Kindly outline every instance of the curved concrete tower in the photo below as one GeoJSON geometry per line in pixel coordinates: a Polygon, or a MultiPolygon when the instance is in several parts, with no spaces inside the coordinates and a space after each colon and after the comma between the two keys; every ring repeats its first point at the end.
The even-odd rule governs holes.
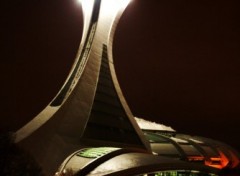
{"type": "Polygon", "coordinates": [[[143,134],[136,123],[130,110],[122,94],[115,74],[112,55],[112,44],[114,32],[120,17],[128,3],[127,0],[81,0],[84,17],[84,22],[83,33],[79,49],[74,64],[66,81],[57,95],[43,111],[27,124],[16,132],[16,143],[28,151],[33,155],[36,160],[42,167],[44,172],[48,175],[53,175],[57,168],[68,155],[81,148],[87,146],[107,146],[130,147],[135,147],[150,151],[149,143],[145,139],[143,134]]]}

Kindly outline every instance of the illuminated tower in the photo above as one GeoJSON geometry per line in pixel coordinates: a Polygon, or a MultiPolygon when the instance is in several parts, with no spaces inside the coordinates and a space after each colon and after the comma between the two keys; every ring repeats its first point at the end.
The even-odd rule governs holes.
{"type": "Polygon", "coordinates": [[[107,146],[130,147],[135,147],[150,151],[149,145],[135,121],[131,112],[122,94],[115,74],[112,55],[112,42],[117,23],[120,17],[128,3],[127,0],[82,0],[82,5],[84,20],[83,33],[79,49],[75,61],[68,77],[60,91],[44,110],[31,121],[16,132],[16,143],[31,153],[42,167],[44,171],[49,175],[54,173],[59,165],[69,154],[82,147],[89,146],[107,146]]]}

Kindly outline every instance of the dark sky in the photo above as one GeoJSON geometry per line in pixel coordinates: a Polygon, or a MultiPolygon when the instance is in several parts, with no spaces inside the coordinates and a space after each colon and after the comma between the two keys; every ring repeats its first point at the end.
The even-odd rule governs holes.
{"type": "MultiPolygon", "coordinates": [[[[120,85],[134,115],[171,126],[180,132],[208,137],[220,140],[240,149],[240,143],[238,135],[240,131],[240,69],[240,18],[238,0],[132,0],[122,17],[115,35],[113,50],[115,66],[120,85]]],[[[70,70],[81,38],[82,28],[82,17],[81,8],[75,0],[14,0],[16,1],[5,2],[0,6],[1,40],[1,113],[2,121],[0,127],[0,131],[16,130],[36,115],[47,105],[60,89],[70,70]]]]}

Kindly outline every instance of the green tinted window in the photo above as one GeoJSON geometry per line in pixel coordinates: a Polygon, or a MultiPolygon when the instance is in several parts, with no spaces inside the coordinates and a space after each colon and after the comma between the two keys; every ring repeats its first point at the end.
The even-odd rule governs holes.
{"type": "Polygon", "coordinates": [[[144,133],[144,134],[149,141],[149,142],[154,143],[164,143],[169,142],[163,137],[162,137],[159,135],[151,133],[144,133]]]}
{"type": "Polygon", "coordinates": [[[76,155],[78,156],[88,158],[97,158],[107,154],[113,151],[118,150],[119,150],[119,148],[107,147],[100,147],[98,148],[89,148],[83,149],[76,155]]]}

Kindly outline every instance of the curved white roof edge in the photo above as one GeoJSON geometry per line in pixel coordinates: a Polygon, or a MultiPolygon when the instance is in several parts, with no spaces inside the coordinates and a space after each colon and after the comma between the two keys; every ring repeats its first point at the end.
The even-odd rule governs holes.
{"type": "Polygon", "coordinates": [[[168,131],[175,132],[175,130],[171,127],[165,125],[150,121],[143,119],[144,118],[135,117],[137,123],[141,129],[150,130],[159,130],[168,131]]]}

